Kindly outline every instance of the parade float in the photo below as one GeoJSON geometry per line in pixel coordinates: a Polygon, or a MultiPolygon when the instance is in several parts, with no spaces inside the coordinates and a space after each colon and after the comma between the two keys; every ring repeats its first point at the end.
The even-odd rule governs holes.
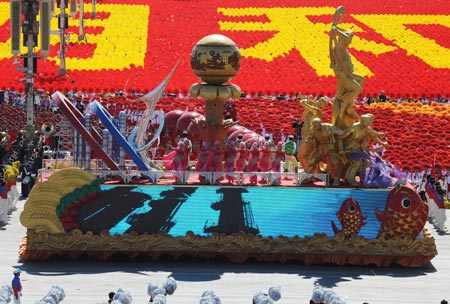
{"type": "MultiPolygon", "coordinates": [[[[100,103],[93,102],[93,110],[105,127],[102,134],[92,128],[89,117],[82,116],[58,91],[53,96],[77,132],[74,136],[74,165],[82,168],[70,168],[54,171],[43,170],[38,184],[32,190],[19,220],[28,229],[20,249],[20,256],[25,260],[40,260],[60,255],[75,258],[92,257],[107,259],[114,256],[159,258],[166,255],[175,258],[187,256],[206,259],[225,258],[238,263],[250,260],[277,262],[297,261],[307,264],[367,265],[386,266],[397,264],[407,267],[427,265],[437,253],[434,240],[424,227],[427,220],[429,208],[416,191],[399,177],[383,175],[384,160],[378,152],[389,144],[381,139],[385,136],[371,127],[374,115],[358,114],[353,107],[353,100],[361,91],[366,79],[354,73],[347,46],[352,42],[353,31],[342,28],[341,23],[346,14],[345,8],[339,6],[336,10],[330,33],[330,60],[337,82],[331,121],[323,122],[317,100],[302,99],[311,112],[304,134],[304,145],[299,150],[298,157],[304,165],[304,171],[280,172],[164,171],[143,153],[149,146],[137,135],[147,128],[148,119],[143,119],[131,134],[124,134],[100,103]],[[90,168],[92,149],[103,161],[100,167],[90,168]],[[266,181],[264,185],[256,186],[247,183],[253,179],[266,181]],[[126,153],[134,163],[128,168],[123,157],[126,153]],[[105,183],[112,176],[119,177],[120,183],[105,183]],[[168,183],[170,175],[175,182],[168,183]]],[[[210,35],[200,40],[191,52],[191,65],[195,74],[204,82],[191,85],[190,95],[202,97],[206,103],[206,116],[192,115],[188,122],[198,129],[203,140],[212,146],[217,143],[222,147],[225,138],[242,129],[234,128],[236,123],[223,118],[224,101],[240,96],[240,87],[228,83],[241,67],[239,50],[231,39],[221,35],[210,35]]],[[[168,81],[169,76],[158,88],[138,100],[146,104],[146,117],[153,112],[155,104],[168,81]]],[[[261,137],[251,135],[246,137],[250,144],[261,142],[261,137]]]]}

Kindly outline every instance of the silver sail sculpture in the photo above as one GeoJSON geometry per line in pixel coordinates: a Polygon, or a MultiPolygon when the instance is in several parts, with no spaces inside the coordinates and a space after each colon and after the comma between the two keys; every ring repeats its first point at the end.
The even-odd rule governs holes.
{"type": "Polygon", "coordinates": [[[144,161],[152,168],[159,169],[150,158],[146,150],[150,148],[151,146],[159,137],[164,125],[164,113],[158,110],[154,110],[159,99],[162,95],[179,62],[177,62],[171,71],[161,83],[150,92],[134,101],[135,102],[145,102],[146,108],[140,120],[131,132],[130,136],[128,138],[128,142],[133,149],[137,152],[139,152],[144,161]],[[152,138],[148,142],[146,141],[148,132],[147,130],[152,114],[158,115],[160,123],[157,130],[152,138]]]}

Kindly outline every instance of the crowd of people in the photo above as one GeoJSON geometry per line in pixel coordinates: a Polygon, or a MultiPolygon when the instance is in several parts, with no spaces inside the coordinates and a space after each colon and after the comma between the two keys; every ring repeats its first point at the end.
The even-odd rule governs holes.
{"type": "MultiPolygon", "coordinates": [[[[162,283],[161,287],[153,283],[149,283],[147,289],[147,294],[149,298],[148,303],[157,304],[164,304],[168,303],[167,297],[173,295],[177,288],[177,282],[173,277],[169,277],[162,283]]],[[[16,304],[20,304],[22,295],[22,284],[20,278],[21,270],[16,268],[13,272],[14,276],[11,285],[5,285],[0,288],[0,303],[7,303],[12,302],[16,304]]],[[[309,304],[345,304],[346,302],[343,298],[332,289],[324,287],[317,283],[313,288],[309,304]]],[[[251,300],[251,304],[272,304],[282,299],[281,286],[271,286],[267,292],[261,291],[255,293],[251,300]]],[[[107,300],[98,304],[130,304],[134,301],[131,293],[121,287],[116,291],[112,291],[107,294],[107,300]]],[[[61,286],[53,285],[50,289],[47,295],[35,303],[44,304],[57,304],[63,301],[67,297],[64,290],[61,286]]],[[[218,295],[212,290],[206,290],[201,294],[199,304],[219,304],[223,302],[218,295]]],[[[449,304],[444,298],[440,303],[443,304],[449,304]]],[[[367,301],[361,304],[369,304],[367,301]]]]}
{"type": "Polygon", "coordinates": [[[42,161],[44,156],[43,149],[46,137],[37,132],[33,135],[23,130],[18,132],[16,137],[11,143],[9,134],[5,132],[0,132],[0,158],[1,162],[0,167],[0,190],[6,186],[6,171],[7,167],[17,163],[19,164],[19,173],[17,177],[21,182],[21,192],[23,197],[27,197],[35,181],[39,171],[42,167],[42,161]]]}
{"type": "MultiPolygon", "coordinates": [[[[148,303],[157,304],[163,304],[167,303],[167,297],[173,295],[177,289],[177,282],[173,277],[169,277],[162,283],[161,287],[154,283],[149,283],[147,287],[147,294],[149,298],[148,303]]],[[[5,285],[0,288],[0,303],[8,303],[12,301],[15,304],[20,304],[22,296],[22,285],[20,277],[22,272],[20,269],[14,269],[11,285],[5,285]]],[[[333,290],[316,284],[313,289],[309,304],[345,304],[346,302],[333,290]]],[[[261,291],[255,293],[251,300],[251,304],[272,304],[282,299],[281,286],[271,286],[267,292],[261,291]]],[[[121,287],[116,291],[110,291],[107,295],[107,300],[98,304],[130,304],[134,301],[131,293],[121,287]]],[[[58,285],[53,285],[45,297],[35,303],[44,304],[57,304],[63,301],[66,297],[64,289],[58,285]]],[[[223,302],[218,295],[212,290],[206,290],[201,294],[199,304],[219,304],[223,302]]],[[[446,300],[442,300],[440,304],[447,304],[446,300]]],[[[366,302],[362,304],[370,304],[366,302]]]]}

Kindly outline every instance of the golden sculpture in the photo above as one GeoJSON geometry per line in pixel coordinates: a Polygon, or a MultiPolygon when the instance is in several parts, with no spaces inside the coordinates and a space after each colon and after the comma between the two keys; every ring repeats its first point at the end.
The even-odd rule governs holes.
{"type": "Polygon", "coordinates": [[[361,92],[365,81],[364,77],[355,73],[348,48],[352,40],[354,33],[353,31],[340,28],[338,25],[346,15],[346,9],[341,6],[336,9],[334,20],[330,33],[329,45],[330,47],[330,65],[335,74],[337,82],[337,86],[332,114],[332,123],[343,130],[348,127],[354,122],[359,120],[359,116],[353,108],[353,101],[361,92]]]}
{"type": "Polygon", "coordinates": [[[328,173],[333,179],[333,184],[338,186],[340,182],[341,170],[342,168],[341,157],[338,153],[336,146],[335,135],[345,136],[346,132],[328,123],[322,123],[320,118],[314,118],[306,141],[312,145],[312,149],[305,171],[307,173],[317,173],[317,167],[324,158],[327,157],[329,162],[327,168],[328,173]]]}
{"type": "Polygon", "coordinates": [[[379,139],[385,135],[371,128],[374,116],[370,114],[359,116],[353,106],[353,101],[361,92],[366,79],[362,76],[354,73],[351,59],[348,49],[354,35],[353,31],[344,29],[338,26],[346,15],[346,9],[341,6],[336,9],[330,35],[330,62],[336,76],[337,86],[332,112],[331,124],[322,122],[323,116],[322,111],[328,103],[327,98],[322,98],[315,102],[307,98],[302,99],[300,103],[305,110],[303,116],[302,142],[299,148],[298,156],[305,173],[312,174],[323,172],[327,172],[333,180],[333,185],[339,185],[341,178],[351,186],[361,185],[356,180],[356,176],[361,175],[362,170],[369,165],[370,156],[367,152],[376,150],[370,148],[370,140],[380,145],[379,150],[388,144],[379,139]]]}
{"type": "MultiPolygon", "coordinates": [[[[303,120],[303,126],[301,132],[302,140],[307,138],[309,131],[311,127],[312,120],[316,118],[323,119],[323,115],[322,111],[328,104],[328,100],[326,97],[322,97],[315,101],[309,98],[305,98],[300,101],[300,105],[305,109],[302,116],[303,120]]],[[[300,163],[303,168],[307,167],[307,163],[312,150],[311,144],[305,140],[302,141],[299,147],[297,156],[300,163]]]]}
{"type": "Polygon", "coordinates": [[[341,155],[345,155],[347,159],[347,168],[345,172],[345,179],[350,185],[354,186],[359,185],[355,180],[358,171],[365,167],[368,163],[365,157],[364,153],[370,151],[376,151],[376,149],[369,149],[369,140],[372,140],[379,144],[381,148],[387,146],[388,142],[383,142],[379,137],[384,137],[384,133],[380,133],[370,127],[374,119],[374,115],[370,114],[365,114],[361,116],[360,121],[355,123],[346,130],[343,140],[343,146],[345,147],[343,151],[341,151],[341,155]]]}
{"type": "Polygon", "coordinates": [[[191,86],[189,94],[193,97],[204,97],[206,104],[206,108],[205,121],[195,121],[198,125],[203,139],[212,147],[217,140],[223,145],[228,128],[237,123],[230,120],[223,120],[223,110],[225,101],[231,98],[239,98],[241,93],[240,89],[237,85],[229,84],[223,84],[229,81],[236,75],[239,70],[241,61],[241,56],[238,48],[234,42],[228,37],[217,34],[213,34],[205,37],[198,41],[191,53],[191,67],[194,72],[204,83],[196,83],[191,86]]]}

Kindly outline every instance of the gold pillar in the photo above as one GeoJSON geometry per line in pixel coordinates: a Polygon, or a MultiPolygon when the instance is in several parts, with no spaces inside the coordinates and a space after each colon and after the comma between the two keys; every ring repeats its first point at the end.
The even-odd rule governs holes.
{"type": "Polygon", "coordinates": [[[211,148],[216,140],[223,144],[228,128],[232,126],[233,122],[225,121],[223,119],[223,112],[225,101],[231,98],[239,98],[241,91],[239,87],[233,84],[227,85],[213,85],[198,83],[191,85],[190,92],[191,97],[201,97],[205,99],[206,105],[206,113],[204,122],[200,121],[198,123],[202,138],[209,143],[211,148]]]}

